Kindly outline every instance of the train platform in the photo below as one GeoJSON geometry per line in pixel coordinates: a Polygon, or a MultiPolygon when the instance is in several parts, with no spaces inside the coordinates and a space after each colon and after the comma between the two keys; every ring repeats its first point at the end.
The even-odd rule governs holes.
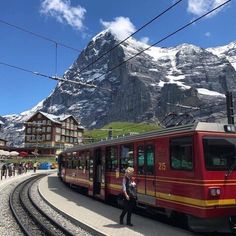
{"type": "Polygon", "coordinates": [[[129,227],[125,225],[119,225],[119,216],[121,213],[121,209],[116,208],[80,194],[78,192],[74,191],[62,183],[56,174],[52,174],[42,178],[39,184],[39,190],[42,196],[52,205],[63,213],[67,215],[74,220],[79,221],[83,226],[87,226],[87,228],[92,228],[99,232],[99,235],[105,235],[109,236],[113,235],[120,236],[141,236],[139,235],[152,236],[156,235],[161,236],[170,236],[172,235],[179,236],[195,235],[191,233],[181,229],[170,226],[154,220],[148,219],[144,217],[134,214],[132,216],[132,222],[134,225],[133,227],[129,227]]]}

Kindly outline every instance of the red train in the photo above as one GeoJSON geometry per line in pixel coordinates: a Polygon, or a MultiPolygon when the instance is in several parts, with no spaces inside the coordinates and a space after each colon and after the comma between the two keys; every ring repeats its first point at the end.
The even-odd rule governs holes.
{"type": "Polygon", "coordinates": [[[158,130],[137,135],[121,137],[86,145],[83,145],[69,149],[61,153],[58,158],[59,170],[59,175],[64,182],[77,186],[83,189],[90,195],[105,201],[111,197],[115,197],[121,193],[121,184],[124,171],[128,166],[134,167],[138,190],[138,204],[153,210],[157,210],[170,216],[183,217],[194,231],[220,231],[226,232],[235,228],[236,222],[236,127],[232,125],[226,125],[214,123],[202,123],[198,123],[158,130]]]}

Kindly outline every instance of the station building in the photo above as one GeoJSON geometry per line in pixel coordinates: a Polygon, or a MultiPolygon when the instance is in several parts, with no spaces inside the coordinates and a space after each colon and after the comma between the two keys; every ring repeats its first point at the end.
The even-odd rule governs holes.
{"type": "Polygon", "coordinates": [[[5,149],[7,148],[7,141],[1,138],[0,139],[0,149],[4,150],[5,149]]]}
{"type": "Polygon", "coordinates": [[[82,143],[82,136],[84,131],[84,127],[80,125],[80,123],[76,120],[74,116],[70,115],[65,115],[57,116],[43,112],[39,111],[29,118],[25,123],[25,149],[33,149],[32,154],[43,156],[55,156],[65,149],[82,143]]]}

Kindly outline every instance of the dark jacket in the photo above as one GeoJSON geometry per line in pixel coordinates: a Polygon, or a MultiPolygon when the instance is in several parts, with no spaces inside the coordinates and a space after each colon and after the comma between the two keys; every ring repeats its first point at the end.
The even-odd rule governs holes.
{"type": "Polygon", "coordinates": [[[131,182],[131,181],[128,177],[124,177],[125,179],[125,185],[126,191],[129,197],[133,199],[137,199],[137,191],[136,184],[135,182],[131,182]]]}

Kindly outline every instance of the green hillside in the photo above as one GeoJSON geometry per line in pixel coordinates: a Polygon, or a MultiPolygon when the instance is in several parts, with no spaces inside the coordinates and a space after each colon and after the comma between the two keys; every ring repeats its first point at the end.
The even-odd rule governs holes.
{"type": "Polygon", "coordinates": [[[112,129],[112,136],[114,137],[122,135],[126,135],[133,134],[142,133],[153,130],[157,130],[161,127],[157,125],[152,123],[138,123],[120,122],[113,122],[109,124],[101,128],[102,129],[86,130],[84,133],[84,142],[87,143],[94,141],[98,141],[102,139],[104,139],[108,137],[109,128],[111,127],[112,129]]]}

